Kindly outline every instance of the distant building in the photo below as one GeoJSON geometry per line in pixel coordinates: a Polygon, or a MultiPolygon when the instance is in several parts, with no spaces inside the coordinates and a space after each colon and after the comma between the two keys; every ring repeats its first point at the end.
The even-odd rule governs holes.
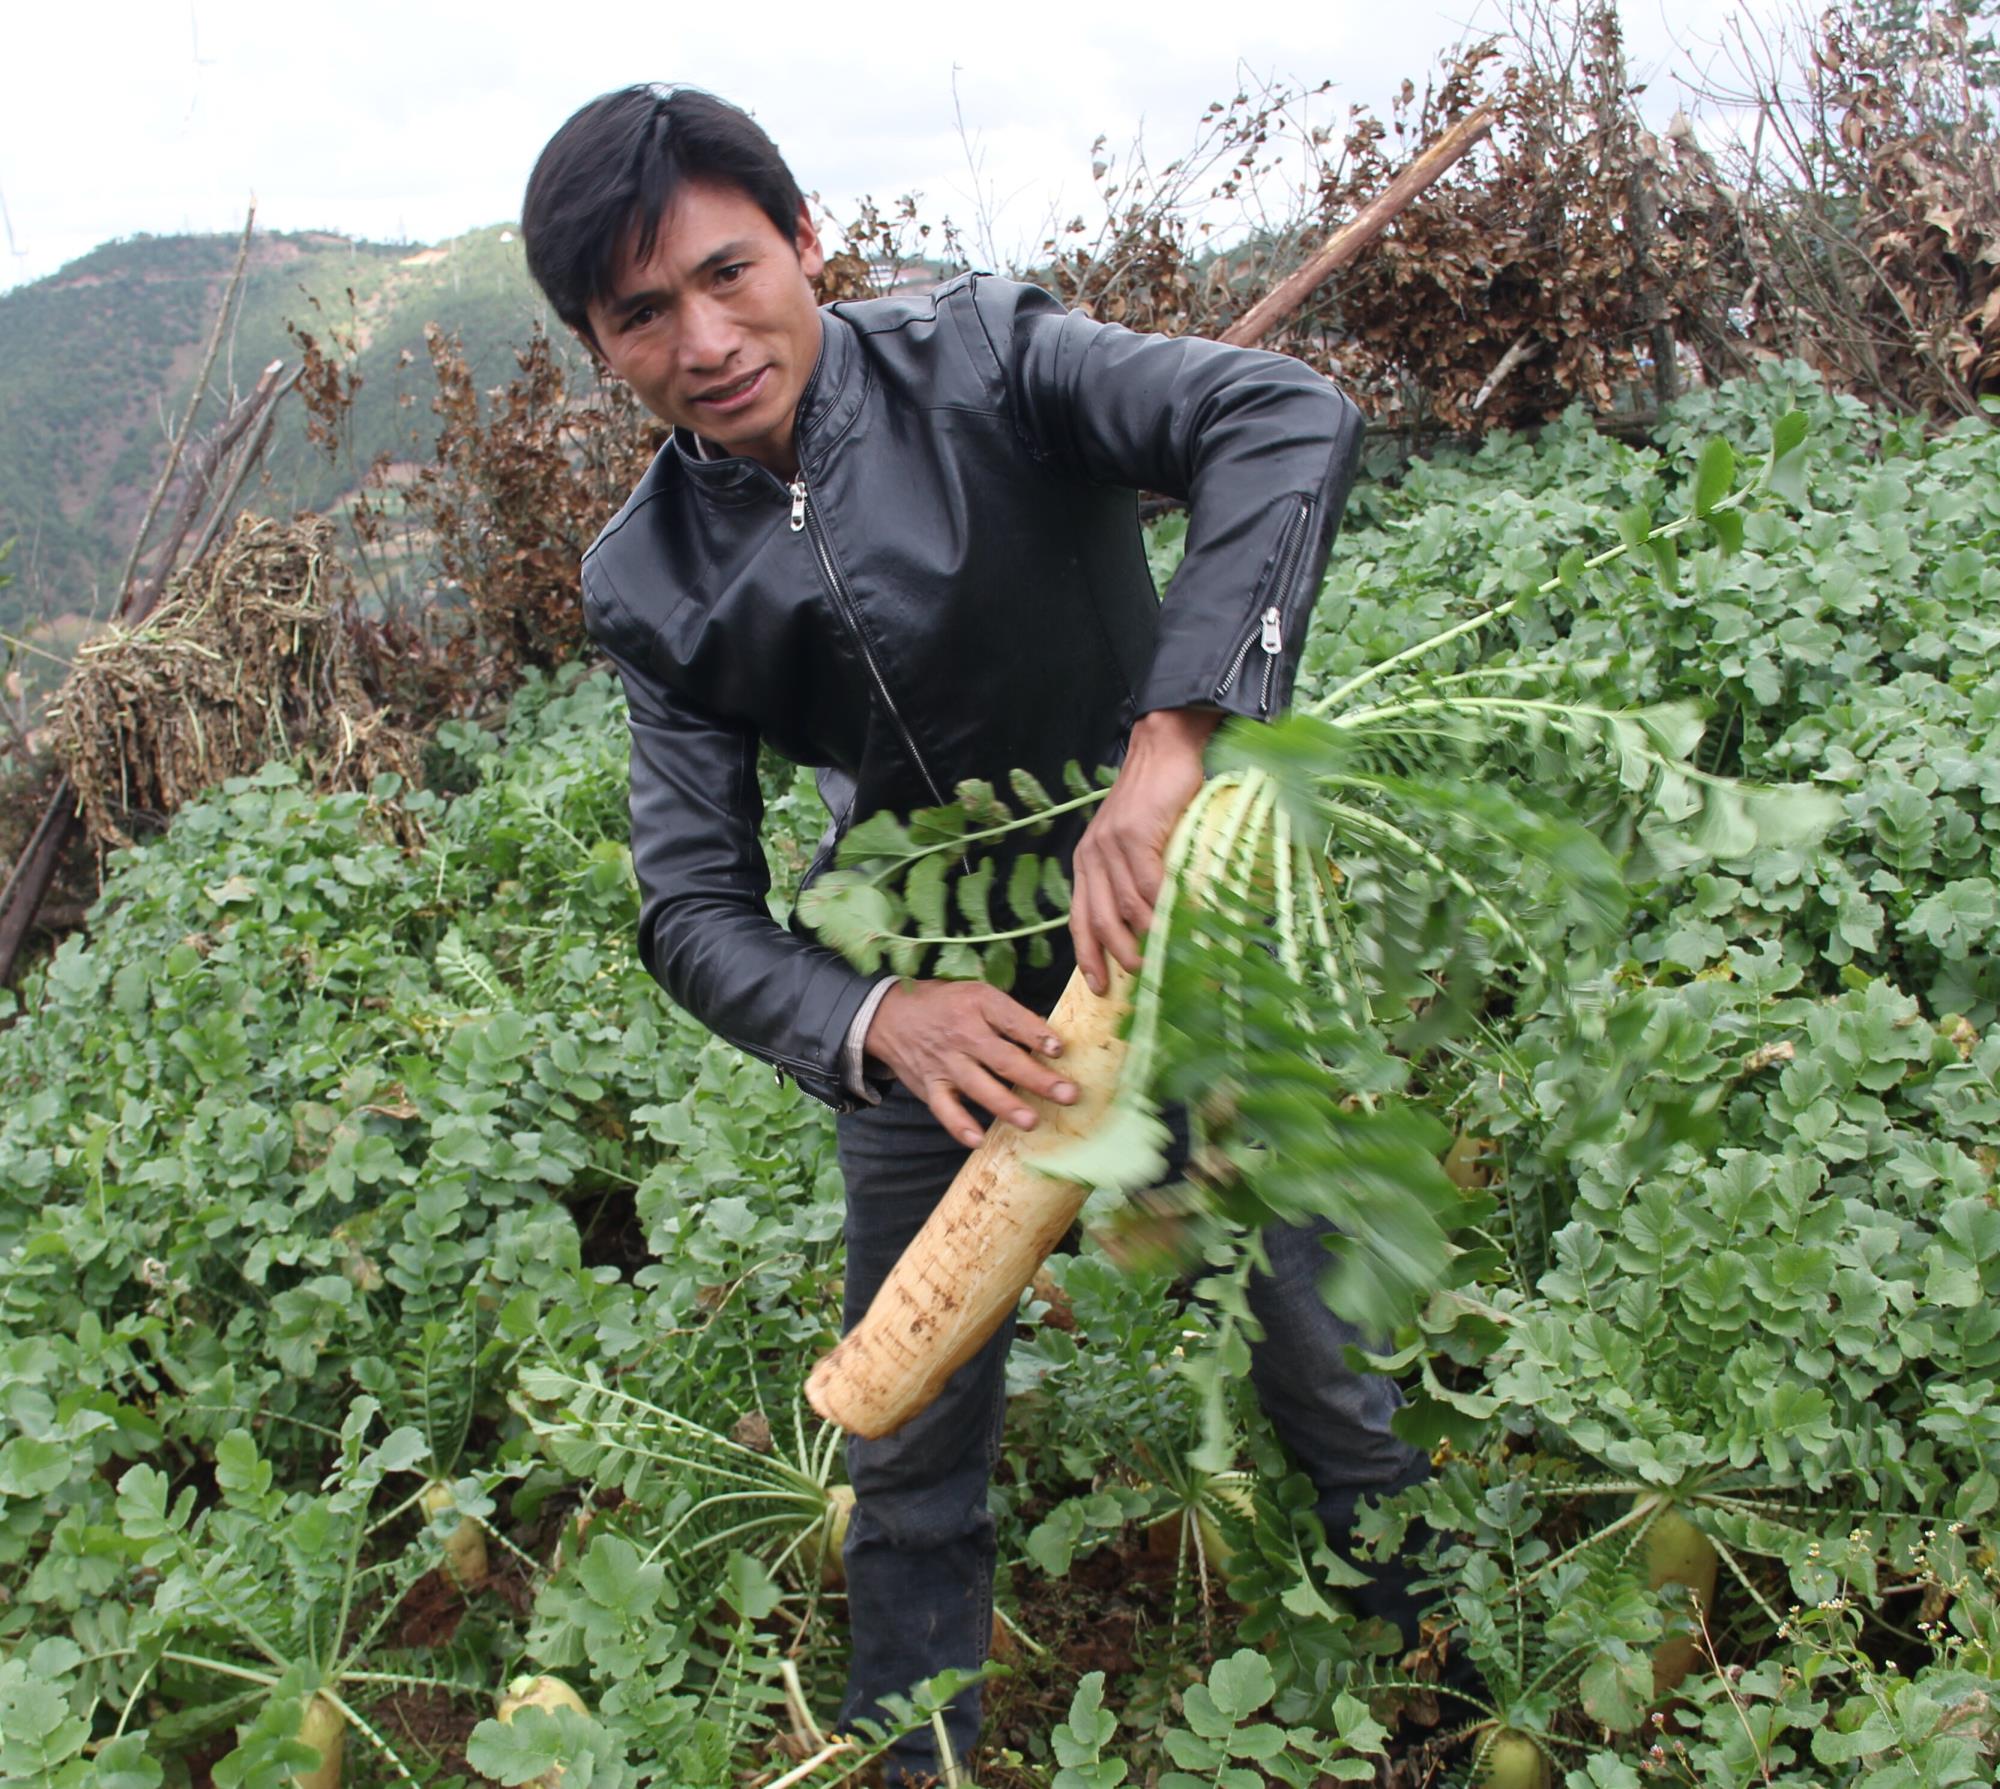
{"type": "Polygon", "coordinates": [[[884,260],[868,262],[868,275],[876,289],[885,294],[892,292],[917,297],[934,290],[945,283],[944,277],[924,261],[916,260],[900,263],[884,260]]]}

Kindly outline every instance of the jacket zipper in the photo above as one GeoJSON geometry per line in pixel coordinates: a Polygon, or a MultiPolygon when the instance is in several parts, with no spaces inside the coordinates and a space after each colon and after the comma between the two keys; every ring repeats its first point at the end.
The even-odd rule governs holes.
{"type": "MultiPolygon", "coordinates": [[[[775,1085],[783,1087],[788,1071],[796,1082],[801,1076],[809,1076],[816,1080],[824,1080],[826,1071],[823,1066],[778,1053],[755,1050],[746,1045],[735,1046],[751,1057],[762,1060],[773,1069],[775,1085]]],[[[852,1109],[844,1106],[842,1110],[852,1109]]]]}
{"type": "Polygon", "coordinates": [[[940,806],[947,801],[898,709],[864,633],[843,580],[824,537],[818,518],[811,506],[802,468],[787,488],[791,500],[790,527],[793,532],[806,531],[820,567],[841,616],[856,641],[883,704],[909,754],[940,806]]]}
{"type": "Polygon", "coordinates": [[[1251,624],[1214,692],[1217,700],[1227,695],[1240,675],[1253,647],[1260,646],[1265,658],[1260,699],[1260,713],[1270,713],[1276,669],[1283,650],[1284,606],[1289,600],[1312,509],[1312,499],[1302,497],[1282,540],[1271,594],[1276,600],[1263,607],[1251,624]]]}

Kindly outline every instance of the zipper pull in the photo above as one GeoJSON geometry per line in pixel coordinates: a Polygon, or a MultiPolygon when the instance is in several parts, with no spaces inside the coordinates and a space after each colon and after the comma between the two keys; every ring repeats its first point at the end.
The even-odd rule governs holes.
{"type": "Polygon", "coordinates": [[[1274,605],[1266,608],[1262,615],[1261,644],[1263,652],[1274,657],[1281,653],[1283,647],[1281,611],[1274,605]]]}
{"type": "Polygon", "coordinates": [[[806,524],[807,489],[802,473],[788,486],[791,499],[790,526],[792,532],[802,531],[806,524]]]}

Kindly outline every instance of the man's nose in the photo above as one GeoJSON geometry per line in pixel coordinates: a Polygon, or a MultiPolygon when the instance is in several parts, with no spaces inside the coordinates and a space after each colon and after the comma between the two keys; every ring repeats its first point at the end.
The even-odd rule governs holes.
{"type": "Polygon", "coordinates": [[[698,296],[684,302],[681,345],[685,364],[692,370],[705,372],[719,370],[726,365],[737,344],[738,332],[725,307],[713,301],[698,296]]]}

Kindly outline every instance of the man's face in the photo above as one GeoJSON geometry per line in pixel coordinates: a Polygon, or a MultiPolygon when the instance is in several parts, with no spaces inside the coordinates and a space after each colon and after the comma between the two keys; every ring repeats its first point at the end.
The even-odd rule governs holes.
{"type": "Polygon", "coordinates": [[[665,212],[650,255],[635,261],[629,239],[615,264],[609,293],[589,304],[586,315],[603,358],[655,416],[790,477],[796,468],[793,434],[795,411],[818,354],[822,334],[811,282],[823,265],[822,247],[802,206],[795,246],[741,188],[717,182],[685,182],[665,212]]]}

